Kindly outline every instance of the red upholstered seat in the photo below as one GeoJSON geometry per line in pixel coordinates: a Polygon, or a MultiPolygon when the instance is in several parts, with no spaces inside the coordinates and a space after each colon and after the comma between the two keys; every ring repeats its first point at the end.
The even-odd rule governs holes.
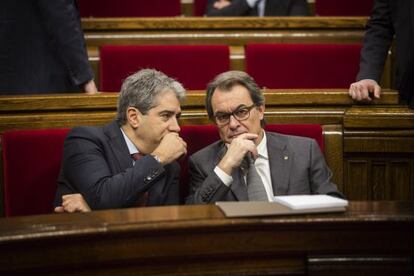
{"type": "Polygon", "coordinates": [[[373,6],[374,0],[315,0],[315,14],[321,16],[369,16],[373,6]]]}
{"type": "Polygon", "coordinates": [[[193,15],[196,16],[204,16],[204,15],[206,12],[206,8],[208,1],[209,0],[194,0],[193,5],[193,15]]]}
{"type": "MultiPolygon", "coordinates": [[[[183,201],[188,193],[189,178],[188,171],[188,158],[194,153],[208,145],[220,139],[217,127],[214,125],[195,125],[191,126],[182,126],[180,135],[187,143],[187,155],[180,159],[179,162],[181,166],[181,175],[180,177],[181,195],[183,201]]],[[[269,124],[264,127],[267,131],[312,138],[316,140],[320,147],[323,153],[324,148],[324,140],[322,126],[315,124],[283,124],[277,125],[269,124]]]]}
{"type": "Polygon", "coordinates": [[[361,46],[360,44],[345,44],[341,45],[333,44],[248,44],[246,47],[246,71],[255,79],[259,86],[269,88],[348,88],[350,84],[354,81],[358,71],[361,46]]]}
{"type": "Polygon", "coordinates": [[[101,82],[100,90],[108,92],[119,92],[123,80],[129,75],[143,68],[153,68],[161,71],[169,76],[174,77],[184,85],[186,89],[197,90],[204,90],[209,82],[218,74],[229,70],[229,47],[226,45],[143,45],[111,46],[102,46],[100,50],[101,82]]]}
{"type": "Polygon", "coordinates": [[[81,17],[156,17],[181,16],[181,4],[180,0],[150,0],[152,1],[144,0],[77,0],[78,5],[81,17]]]}
{"type": "MultiPolygon", "coordinates": [[[[30,215],[48,213],[52,213],[57,180],[60,169],[64,140],[69,129],[46,129],[44,130],[22,130],[5,132],[2,138],[3,158],[4,207],[6,216],[30,215]]],[[[188,191],[188,157],[197,151],[219,139],[218,129],[213,125],[198,125],[196,126],[181,126],[181,135],[187,143],[188,154],[179,160],[181,167],[181,199],[183,203],[188,191]]],[[[309,137],[316,139],[323,152],[324,143],[321,125],[267,125],[266,130],[287,134],[309,137]]]]}
{"type": "Polygon", "coordinates": [[[44,130],[22,130],[5,132],[2,138],[3,160],[4,210],[6,216],[30,215],[35,214],[51,213],[53,210],[53,202],[56,190],[56,181],[59,173],[63,148],[63,143],[69,129],[46,129],[44,130]]]}

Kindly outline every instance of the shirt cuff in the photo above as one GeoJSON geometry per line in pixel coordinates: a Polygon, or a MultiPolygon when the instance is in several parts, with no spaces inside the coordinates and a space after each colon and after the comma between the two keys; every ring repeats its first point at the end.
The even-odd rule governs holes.
{"type": "Polygon", "coordinates": [[[217,166],[214,169],[214,171],[219,178],[224,184],[225,185],[229,187],[232,184],[233,180],[232,176],[231,176],[226,173],[221,169],[217,166]]]}

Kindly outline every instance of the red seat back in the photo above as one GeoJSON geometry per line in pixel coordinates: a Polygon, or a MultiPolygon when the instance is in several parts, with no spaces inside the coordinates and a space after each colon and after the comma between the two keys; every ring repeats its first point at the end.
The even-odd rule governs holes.
{"type": "Polygon", "coordinates": [[[193,15],[196,16],[204,16],[206,12],[206,8],[208,1],[209,0],[194,0],[193,5],[193,15]]]}
{"type": "Polygon", "coordinates": [[[57,179],[59,173],[63,150],[63,143],[69,129],[46,129],[44,130],[22,130],[5,132],[2,138],[3,160],[4,209],[6,216],[10,216],[27,215],[49,213],[53,212],[53,201],[55,196],[57,179]]]}
{"type": "Polygon", "coordinates": [[[119,92],[123,80],[129,75],[143,68],[153,68],[161,71],[169,76],[173,77],[182,83],[186,89],[197,90],[204,90],[209,82],[218,74],[229,70],[229,47],[226,45],[144,45],[112,46],[101,46],[100,53],[101,79],[100,91],[119,92]]]}
{"type": "Polygon", "coordinates": [[[373,7],[374,0],[315,0],[315,14],[321,16],[369,16],[371,11],[373,7]]]}
{"type": "MultiPolygon", "coordinates": [[[[56,185],[61,163],[64,140],[69,130],[65,129],[46,129],[44,130],[22,130],[5,132],[2,138],[3,158],[4,208],[6,216],[28,215],[49,213],[53,212],[53,205],[56,189],[56,185]]],[[[188,157],[199,150],[219,139],[218,129],[213,125],[196,125],[194,126],[181,126],[181,135],[187,143],[188,154],[180,159],[181,171],[180,181],[181,189],[181,198],[183,202],[188,193],[188,157]]],[[[265,130],[300,136],[310,137],[316,140],[323,151],[324,143],[321,125],[267,125],[265,130]]]]}
{"type": "Polygon", "coordinates": [[[286,88],[348,88],[350,84],[354,81],[359,68],[359,64],[361,45],[351,44],[338,45],[334,44],[248,44],[246,47],[246,71],[255,79],[259,86],[269,88],[281,89],[286,88]]]}
{"type": "Polygon", "coordinates": [[[181,16],[181,4],[180,0],[150,0],[152,1],[144,0],[77,0],[78,5],[81,17],[158,17],[181,16]]]}
{"type": "MultiPolygon", "coordinates": [[[[179,160],[181,167],[180,185],[181,189],[181,199],[184,200],[188,194],[189,181],[188,168],[188,158],[197,151],[220,139],[217,127],[214,125],[195,125],[191,126],[182,126],[181,129],[180,135],[187,143],[187,155],[179,160]]],[[[282,124],[278,125],[274,124],[269,124],[264,127],[268,131],[291,135],[314,138],[320,146],[322,153],[324,149],[324,140],[322,126],[315,124],[282,124]]]]}

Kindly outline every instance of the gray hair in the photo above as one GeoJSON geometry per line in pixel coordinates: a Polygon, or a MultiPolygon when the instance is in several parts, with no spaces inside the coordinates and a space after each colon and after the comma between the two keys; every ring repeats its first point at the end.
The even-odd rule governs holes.
{"type": "Polygon", "coordinates": [[[146,114],[150,109],[157,106],[156,97],[163,92],[169,90],[173,91],[178,99],[181,103],[184,101],[186,92],[181,83],[159,71],[152,69],[143,69],[126,78],[123,82],[118,100],[117,118],[116,119],[119,125],[124,125],[127,121],[126,112],[129,107],[136,107],[142,114],[146,114]]]}
{"type": "MultiPolygon", "coordinates": [[[[216,76],[215,79],[208,84],[207,89],[205,102],[208,115],[211,120],[214,120],[214,112],[212,106],[211,100],[215,90],[218,89],[222,91],[230,91],[234,86],[239,85],[245,87],[248,91],[253,102],[257,106],[264,105],[265,100],[262,91],[252,77],[246,73],[242,71],[227,71],[216,76]]],[[[264,122],[261,123],[264,125],[264,122]]]]}

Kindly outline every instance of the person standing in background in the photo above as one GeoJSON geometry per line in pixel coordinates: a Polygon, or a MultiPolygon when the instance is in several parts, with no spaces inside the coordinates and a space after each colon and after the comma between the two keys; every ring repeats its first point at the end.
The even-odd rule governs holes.
{"type": "Polygon", "coordinates": [[[388,51],[395,35],[396,39],[396,77],[395,86],[399,91],[400,98],[403,103],[409,104],[410,108],[414,108],[414,2],[405,0],[376,0],[369,20],[367,24],[367,28],[361,53],[360,68],[357,78],[357,82],[351,84],[349,90],[349,94],[355,101],[370,101],[374,98],[380,98],[381,90],[379,83],[388,51]]]}
{"type": "Polygon", "coordinates": [[[209,0],[206,9],[206,16],[305,16],[309,15],[308,5],[306,0],[231,0],[209,0]]]}
{"type": "Polygon", "coordinates": [[[79,92],[97,93],[92,69],[89,63],[83,33],[81,27],[79,14],[75,0],[1,0],[0,8],[0,95],[13,94],[33,94],[79,92]]]}

